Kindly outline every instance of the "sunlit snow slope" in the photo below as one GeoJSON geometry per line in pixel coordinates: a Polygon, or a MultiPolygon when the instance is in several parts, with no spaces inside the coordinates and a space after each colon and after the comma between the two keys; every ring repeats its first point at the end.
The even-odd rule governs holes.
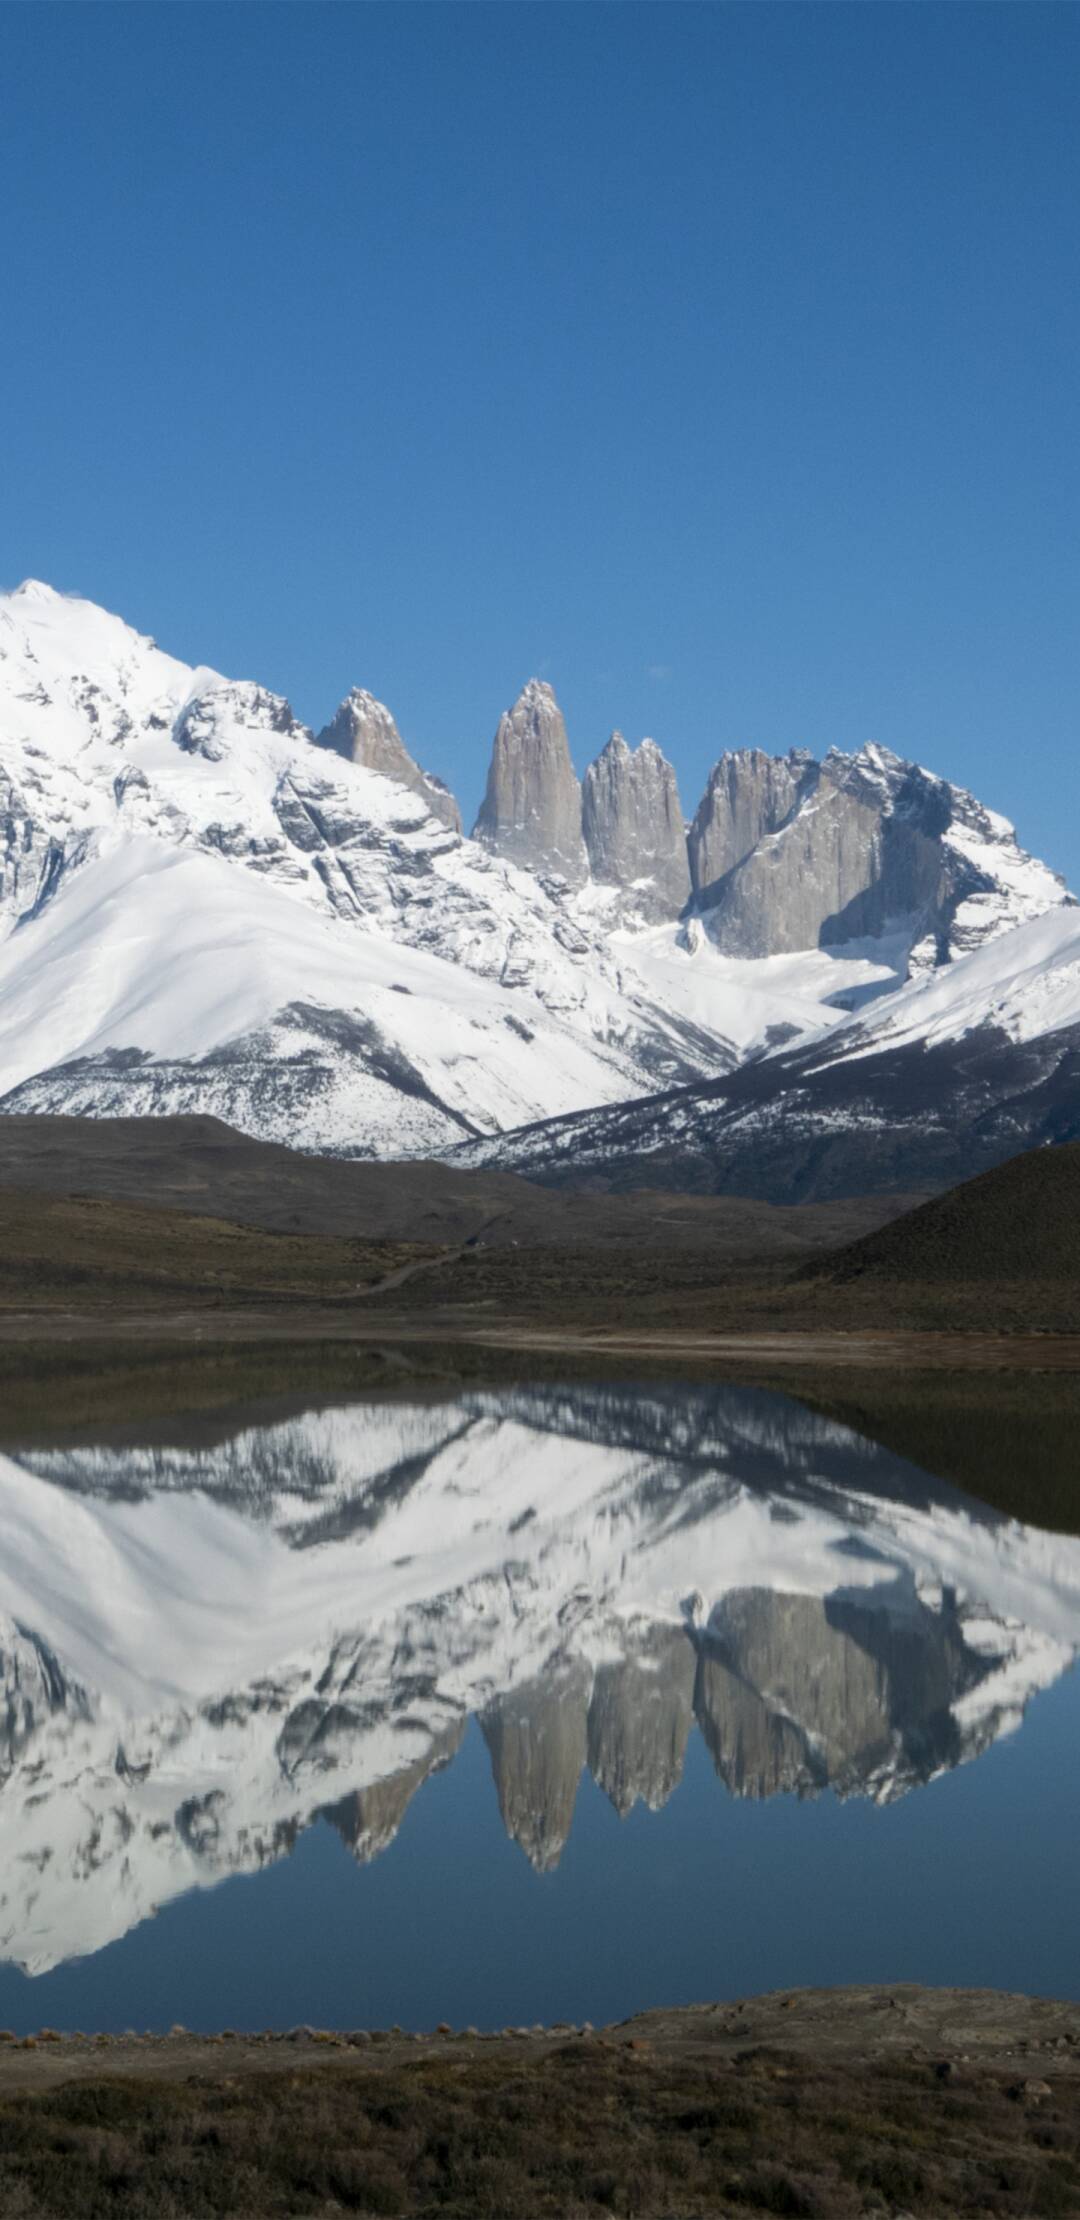
{"type": "MultiPolygon", "coordinates": [[[[721,1078],[747,1059],[843,1032],[868,999],[897,987],[913,960],[913,916],[857,941],[756,958],[724,954],[713,912],[629,931],[620,891],[522,868],[457,832],[454,810],[431,814],[431,786],[397,742],[380,760],[407,766],[405,784],[316,741],[278,695],[175,660],[106,611],[32,581],[0,600],[0,1108],[109,1114],[209,1111],[254,1134],[355,1155],[430,1154],[527,1124],[721,1078]]],[[[1061,903],[1061,883],[1018,848],[1006,824],[950,788],[947,877],[967,841],[974,886],[954,918],[957,948],[1061,903]]],[[[917,777],[922,814],[941,786],[871,749],[825,781],[848,810],[881,788],[903,832],[906,789],[917,777]]],[[[799,824],[819,823],[823,805],[803,797],[799,824]]]]}

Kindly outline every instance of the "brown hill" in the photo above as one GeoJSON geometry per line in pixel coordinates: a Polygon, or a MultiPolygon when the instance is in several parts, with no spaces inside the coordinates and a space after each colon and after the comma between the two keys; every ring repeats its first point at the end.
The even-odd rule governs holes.
{"type": "Polygon", "coordinates": [[[924,1203],[829,1256],[805,1265],[802,1274],[837,1284],[854,1280],[912,1286],[1038,1283],[1080,1287],[1080,1143],[1069,1143],[1027,1152],[924,1203]]]}
{"type": "Polygon", "coordinates": [[[0,1190],[83,1197],[185,1211],[279,1233],[444,1245],[481,1241],[487,1247],[609,1247],[632,1252],[696,1249],[714,1255],[718,1269],[795,1260],[822,1247],[834,1247],[885,1221],[912,1199],[902,1196],[780,1207],[742,1198],[640,1191],[623,1196],[545,1189],[513,1173],[466,1170],[436,1162],[372,1163],[305,1155],[280,1145],[252,1139],[209,1117],[102,1119],[15,1115],[0,1118],[0,1190]]]}

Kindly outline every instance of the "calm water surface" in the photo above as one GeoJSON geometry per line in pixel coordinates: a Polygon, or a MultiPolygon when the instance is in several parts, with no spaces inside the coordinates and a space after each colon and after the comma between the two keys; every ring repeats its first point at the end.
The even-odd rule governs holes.
{"type": "Polygon", "coordinates": [[[13,2028],[475,2024],[612,2018],[643,2007],[805,1983],[898,1979],[999,1985],[1080,1997],[1080,1543],[1001,1519],[885,1450],[781,1397],[750,1390],[545,1389],[327,1406],[0,1456],[0,2024],[13,2028]]]}

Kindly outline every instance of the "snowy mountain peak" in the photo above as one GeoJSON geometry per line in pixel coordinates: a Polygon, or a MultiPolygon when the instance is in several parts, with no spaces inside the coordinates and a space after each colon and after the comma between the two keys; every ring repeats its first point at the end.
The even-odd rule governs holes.
{"type": "Polygon", "coordinates": [[[462,829],[459,807],[446,785],[421,768],[404,745],[390,710],[370,692],[355,686],[341,704],[330,723],[318,735],[318,744],[401,785],[421,798],[435,817],[459,835],[462,829]]]}
{"type": "Polygon", "coordinates": [[[50,584],[34,578],[27,578],[15,589],[11,599],[27,602],[56,602],[64,598],[50,584]]]}
{"type": "Polygon", "coordinates": [[[174,660],[109,613],[65,596],[7,596],[0,604],[0,1093],[5,1107],[158,1113],[203,1108],[248,1131],[309,1147],[363,1154],[432,1154],[466,1136],[728,1069],[734,1053],[723,1032],[658,1000],[590,917],[574,915],[565,876],[547,883],[458,836],[452,799],[407,753],[387,708],[357,688],[337,715],[339,745],[317,744],[280,695],[174,660]]]}
{"type": "Polygon", "coordinates": [[[510,713],[512,715],[517,709],[551,711],[561,715],[554,689],[549,683],[533,676],[523,685],[510,713]]]}
{"type": "Polygon", "coordinates": [[[69,662],[73,650],[90,635],[101,641],[123,641],[131,648],[155,652],[155,641],[141,634],[124,619],[99,605],[76,594],[62,592],[45,582],[30,578],[10,593],[0,595],[0,616],[6,617],[9,625],[33,627],[34,635],[51,634],[55,637],[57,655],[69,662]]]}
{"type": "Polygon", "coordinates": [[[264,1136],[363,1154],[433,1152],[475,1135],[718,1077],[761,1048],[835,1029],[857,1002],[950,963],[1070,900],[1060,879],[1020,849],[1010,826],[961,790],[872,743],[853,756],[737,750],[718,761],[687,837],[675,771],[652,739],[633,748],[615,732],[579,786],[554,689],[533,677],[500,719],[475,840],[463,840],[454,797],[407,749],[388,706],[355,686],[316,741],[280,694],[171,657],[112,613],[32,580],[0,599],[0,1101],[9,1109],[212,1112],[264,1136]]]}
{"type": "Polygon", "coordinates": [[[557,876],[571,886],[580,885],[588,875],[588,861],[582,835],[581,790],[572,765],[565,723],[550,685],[532,678],[498,722],[485,795],[474,829],[474,837],[494,851],[529,870],[557,876]]]}

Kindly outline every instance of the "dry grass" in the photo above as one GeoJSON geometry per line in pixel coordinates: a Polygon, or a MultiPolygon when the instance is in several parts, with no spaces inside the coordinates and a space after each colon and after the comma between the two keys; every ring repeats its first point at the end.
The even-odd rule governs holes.
{"type": "Polygon", "coordinates": [[[945,2084],[928,2064],[814,2064],[793,2053],[760,2047],[721,2062],[578,2038],[519,2061],[454,2042],[441,2056],[381,2068],[363,2065],[169,2081],[85,2080],[0,2101],[0,2212],[16,2220],[177,2220],[177,2216],[229,2215],[234,2220],[338,2213],[424,2216],[424,2220],[574,2220],[609,2214],[676,2220],[759,2213],[845,2220],[868,2214],[1054,2216],[1080,2212],[1080,2087],[1064,2079],[1045,2097],[1026,2098],[1000,2069],[972,2068],[945,2084]]]}
{"type": "Polygon", "coordinates": [[[401,1265],[433,1252],[414,1246],[271,1232],[178,1210],[95,1199],[0,1192],[0,1306],[43,1309],[137,1302],[289,1301],[346,1297],[401,1265]]]}

